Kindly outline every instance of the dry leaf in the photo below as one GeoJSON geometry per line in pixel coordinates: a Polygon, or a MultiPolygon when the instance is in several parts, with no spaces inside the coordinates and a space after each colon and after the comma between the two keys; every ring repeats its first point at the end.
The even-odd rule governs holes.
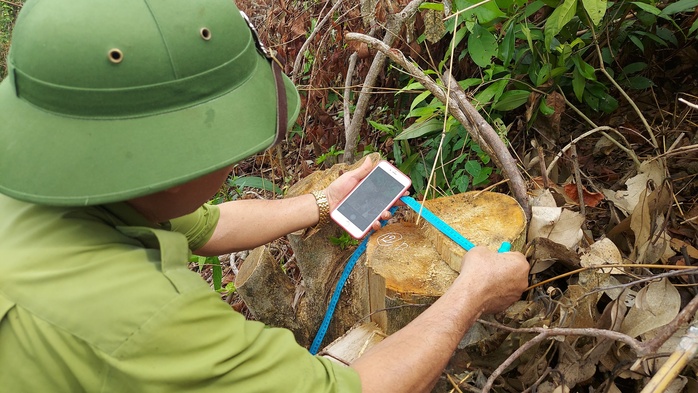
{"type": "Polygon", "coordinates": [[[424,22],[425,30],[425,36],[428,41],[432,43],[438,42],[443,36],[446,32],[445,25],[443,19],[443,12],[435,10],[427,9],[422,11],[422,17],[424,22]]]}
{"type": "Polygon", "coordinates": [[[530,206],[553,207],[557,207],[555,199],[549,189],[536,189],[531,192],[532,197],[531,197],[529,202],[530,206]]]}
{"type": "Polygon", "coordinates": [[[635,243],[630,258],[641,264],[644,263],[651,264],[656,262],[661,259],[666,260],[673,255],[666,253],[669,242],[669,238],[665,232],[664,217],[671,204],[671,194],[669,189],[663,182],[658,187],[651,190],[649,186],[641,193],[637,204],[630,217],[630,227],[635,236],[635,243]]]}
{"type": "Polygon", "coordinates": [[[538,237],[533,240],[530,246],[530,252],[527,252],[527,257],[531,263],[531,267],[530,274],[534,274],[542,272],[557,262],[560,262],[567,267],[574,270],[580,266],[580,259],[577,253],[570,250],[566,247],[558,243],[552,241],[546,238],[538,237]]]}
{"type": "Polygon", "coordinates": [[[653,160],[655,161],[642,162],[638,175],[631,178],[626,182],[627,190],[613,191],[605,188],[603,192],[607,199],[612,201],[618,207],[629,215],[635,208],[640,198],[641,193],[645,190],[647,182],[651,180],[658,185],[662,184],[665,178],[666,169],[662,160],[653,160]]]}
{"type": "Polygon", "coordinates": [[[698,259],[698,249],[697,249],[689,243],[679,239],[675,238],[671,238],[670,243],[672,249],[680,253],[682,247],[686,247],[686,252],[691,258],[698,259]]]}
{"type": "MultiPolygon", "coordinates": [[[[623,261],[622,256],[616,245],[609,238],[605,238],[592,244],[581,257],[580,260],[581,266],[586,267],[606,265],[622,264],[623,261]]],[[[601,272],[615,274],[623,274],[624,272],[616,267],[611,269],[601,269],[601,272]]]]}
{"type": "Polygon", "coordinates": [[[596,156],[603,155],[608,156],[613,151],[617,148],[617,145],[610,140],[610,139],[603,136],[597,142],[594,147],[593,151],[593,155],[596,156]]]}
{"type": "Polygon", "coordinates": [[[639,291],[635,299],[635,303],[628,313],[624,320],[620,331],[632,337],[636,337],[649,331],[662,326],[670,322],[679,312],[681,300],[678,290],[665,278],[660,281],[651,283],[639,291]]]}
{"type": "MultiPolygon", "coordinates": [[[[596,207],[599,203],[605,199],[603,193],[597,193],[588,191],[585,187],[582,186],[583,199],[586,206],[592,207],[596,207]]],[[[563,189],[566,196],[578,204],[580,203],[577,185],[572,183],[564,185],[563,189]]]]}
{"type": "Polygon", "coordinates": [[[556,207],[546,207],[534,206],[532,209],[532,216],[528,233],[528,242],[538,237],[542,237],[563,245],[570,249],[574,249],[584,236],[581,227],[585,218],[578,213],[569,210],[556,207]]]}

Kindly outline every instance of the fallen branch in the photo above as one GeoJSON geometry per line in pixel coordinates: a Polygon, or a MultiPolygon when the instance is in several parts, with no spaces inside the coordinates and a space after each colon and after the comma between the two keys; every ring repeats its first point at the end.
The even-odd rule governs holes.
{"type": "MultiPolygon", "coordinates": [[[[357,101],[355,109],[350,126],[345,129],[345,142],[343,160],[346,164],[353,162],[358,142],[360,127],[364,120],[368,106],[370,97],[377,78],[385,63],[386,55],[382,52],[378,52],[375,56],[367,74],[357,101]]],[[[397,35],[405,21],[414,15],[424,0],[412,0],[402,11],[395,15],[389,17],[386,27],[386,34],[382,42],[385,46],[390,47],[397,37],[397,35]]],[[[346,38],[350,40],[349,35],[354,33],[348,33],[346,38]]]]}
{"type": "Polygon", "coordinates": [[[403,53],[397,49],[392,48],[379,40],[359,33],[346,33],[346,39],[360,41],[373,46],[403,68],[425,87],[438,99],[444,103],[448,102],[448,110],[457,120],[463,124],[473,138],[493,160],[509,179],[510,186],[516,200],[522,207],[528,219],[530,219],[530,210],[524,180],[507,148],[494,130],[484,119],[470,103],[465,94],[454,79],[449,77],[448,72],[444,77],[446,83],[451,83],[451,99],[447,100],[446,93],[443,88],[439,86],[418,67],[406,59],[403,53]]]}

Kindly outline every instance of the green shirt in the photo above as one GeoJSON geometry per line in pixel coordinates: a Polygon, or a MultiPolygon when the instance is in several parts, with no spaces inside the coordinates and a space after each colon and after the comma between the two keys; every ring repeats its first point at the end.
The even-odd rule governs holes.
{"type": "Polygon", "coordinates": [[[285,329],[269,328],[258,322],[247,321],[222,301],[198,275],[187,269],[189,250],[198,248],[209,239],[218,219],[218,208],[205,206],[192,214],[157,228],[152,227],[127,204],[79,208],[49,207],[25,203],[0,195],[0,390],[10,392],[172,392],[176,391],[257,392],[360,392],[360,380],[353,369],[311,355],[294,341],[292,334],[285,329]]]}

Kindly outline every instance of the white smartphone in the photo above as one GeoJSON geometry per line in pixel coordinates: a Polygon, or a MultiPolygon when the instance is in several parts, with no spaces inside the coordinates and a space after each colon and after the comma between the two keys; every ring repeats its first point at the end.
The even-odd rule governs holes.
{"type": "Polygon", "coordinates": [[[386,161],[380,161],[376,167],[350,192],[330,214],[331,218],[354,238],[360,239],[371,229],[371,225],[380,217],[381,213],[393,205],[405,192],[411,185],[411,179],[386,161]]]}

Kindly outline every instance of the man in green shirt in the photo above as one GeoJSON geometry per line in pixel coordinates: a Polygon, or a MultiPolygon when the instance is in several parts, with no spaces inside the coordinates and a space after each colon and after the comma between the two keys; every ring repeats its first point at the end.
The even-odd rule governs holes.
{"type": "Polygon", "coordinates": [[[346,173],[324,190],[290,199],[267,201],[235,201],[216,206],[205,205],[225,180],[234,163],[278,143],[299,112],[299,96],[231,1],[227,0],[29,0],[16,22],[8,63],[9,75],[0,85],[0,225],[0,389],[4,392],[159,392],[182,391],[293,392],[417,392],[430,390],[463,335],[481,313],[500,311],[518,298],[526,285],[528,265],[520,253],[497,254],[480,247],[469,252],[454,286],[422,315],[347,367],[313,356],[294,342],[291,332],[246,320],[227,306],[187,264],[188,254],[211,255],[252,248],[294,231],[317,224],[372,169],[368,159],[359,169],[346,173]]]}

